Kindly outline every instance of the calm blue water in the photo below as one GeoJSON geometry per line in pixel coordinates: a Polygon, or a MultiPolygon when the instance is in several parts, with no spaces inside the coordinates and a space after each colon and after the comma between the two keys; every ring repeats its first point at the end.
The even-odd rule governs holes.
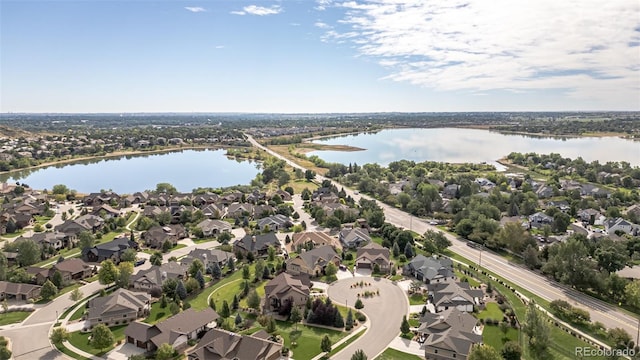
{"type": "Polygon", "coordinates": [[[198,187],[223,187],[241,184],[248,185],[259,171],[258,164],[254,162],[233,160],[225,157],[226,150],[185,150],[179,152],[108,159],[85,163],[77,163],[1,175],[0,181],[23,182],[36,189],[50,189],[57,184],[63,184],[81,193],[87,193],[110,189],[121,194],[129,194],[139,191],[154,189],[158,183],[170,183],[182,192],[189,192],[198,187]]]}
{"type": "Polygon", "coordinates": [[[502,134],[485,130],[450,128],[437,128],[433,129],[396,129],[384,130],[374,134],[360,134],[319,140],[315,143],[338,145],[348,145],[367,149],[363,151],[352,152],[330,151],[312,151],[308,155],[316,155],[325,161],[346,164],[354,162],[358,164],[377,163],[384,166],[393,161],[404,159],[419,162],[428,160],[433,161],[457,163],[467,162],[476,163],[486,162],[494,164],[494,162],[512,152],[560,153],[563,157],[576,158],[580,156],[587,162],[597,160],[603,163],[609,161],[627,161],[633,166],[640,166],[640,143],[615,137],[593,138],[549,138],[502,134]]]}

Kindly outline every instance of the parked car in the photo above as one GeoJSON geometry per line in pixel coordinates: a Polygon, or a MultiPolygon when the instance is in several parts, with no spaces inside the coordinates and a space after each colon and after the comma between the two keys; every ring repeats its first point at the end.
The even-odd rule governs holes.
{"type": "Polygon", "coordinates": [[[134,262],[134,266],[138,266],[143,265],[146,261],[146,259],[144,258],[139,258],[141,259],[136,259],[135,264],[134,262]]]}

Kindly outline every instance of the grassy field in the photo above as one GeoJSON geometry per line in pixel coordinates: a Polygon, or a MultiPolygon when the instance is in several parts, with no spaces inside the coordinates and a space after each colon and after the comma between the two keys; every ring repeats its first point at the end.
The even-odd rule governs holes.
{"type": "Polygon", "coordinates": [[[426,304],[426,300],[424,295],[420,293],[414,293],[409,296],[409,299],[410,305],[424,305],[426,304]]]}
{"type": "MultiPolygon", "coordinates": [[[[89,343],[89,337],[92,333],[83,333],[79,331],[70,334],[70,338],[69,342],[74,346],[79,349],[97,356],[103,355],[112,349],[114,346],[104,349],[96,349],[92,347],[89,343]]],[[[120,340],[124,339],[124,331],[127,325],[121,325],[110,328],[115,338],[116,342],[120,340]]]]}
{"type": "Polygon", "coordinates": [[[327,334],[334,344],[346,335],[346,333],[339,331],[309,326],[298,324],[297,328],[300,333],[296,347],[292,348],[290,338],[291,331],[295,330],[294,326],[290,323],[287,322],[277,321],[277,333],[283,337],[286,346],[293,350],[293,358],[297,360],[308,360],[313,358],[322,352],[320,348],[321,339],[327,334]]]}
{"type": "Polygon", "coordinates": [[[377,357],[376,356],[375,360],[418,360],[423,358],[416,355],[411,354],[402,352],[394,349],[388,348],[381,354],[377,357]]]}
{"type": "Polygon", "coordinates": [[[77,309],[72,315],[69,319],[69,321],[72,321],[81,319],[85,312],[86,308],[86,306],[81,306],[77,308],[77,309]]]}
{"type": "Polygon", "coordinates": [[[144,320],[145,323],[154,324],[163,320],[171,316],[171,313],[169,309],[169,302],[167,302],[167,306],[164,308],[160,308],[160,300],[152,304],[149,316],[144,320]]]}
{"type": "Polygon", "coordinates": [[[503,317],[503,313],[498,304],[494,302],[490,302],[486,304],[486,308],[477,315],[477,318],[482,319],[490,319],[497,320],[501,321],[503,317]]]}
{"type": "Polygon", "coordinates": [[[338,346],[332,347],[332,350],[326,355],[322,357],[322,360],[327,360],[331,358],[331,356],[332,356],[336,354],[356,340],[366,332],[362,330],[338,346]]]}
{"type": "Polygon", "coordinates": [[[485,325],[483,332],[483,342],[487,345],[495,348],[496,350],[501,351],[504,344],[508,341],[518,341],[519,335],[518,330],[510,327],[507,332],[506,335],[502,333],[498,326],[489,325],[485,325]]]}
{"type": "MultiPolygon", "coordinates": [[[[242,279],[242,270],[237,270],[232,274],[222,279],[212,286],[207,288],[195,297],[189,300],[188,301],[193,308],[197,310],[203,309],[208,307],[208,297],[219,289],[231,283],[236,283],[240,284],[242,279]]],[[[233,300],[233,295],[232,293],[230,299],[233,300]]],[[[228,295],[224,291],[222,294],[228,295]]],[[[220,300],[220,305],[222,302],[220,300]]]]}
{"type": "Polygon", "coordinates": [[[21,322],[25,319],[30,315],[32,314],[32,312],[22,311],[17,311],[13,312],[9,312],[0,314],[0,326],[3,325],[11,324],[21,322]]]}

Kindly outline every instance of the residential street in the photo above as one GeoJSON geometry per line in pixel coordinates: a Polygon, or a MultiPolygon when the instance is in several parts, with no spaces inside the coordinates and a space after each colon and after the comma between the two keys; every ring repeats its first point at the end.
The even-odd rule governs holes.
{"type": "Polygon", "coordinates": [[[390,343],[400,334],[400,327],[403,316],[407,315],[409,307],[408,299],[402,289],[387,279],[378,279],[370,277],[356,277],[337,281],[329,286],[327,293],[331,300],[336,303],[353,307],[357,299],[357,294],[366,291],[379,291],[381,295],[368,298],[361,298],[365,306],[361,311],[369,318],[370,325],[366,333],[331,358],[337,360],[349,360],[354,352],[358,349],[362,349],[369,359],[373,359],[387,348],[390,343]],[[361,281],[372,284],[369,286],[351,288],[351,285],[361,281]]]}

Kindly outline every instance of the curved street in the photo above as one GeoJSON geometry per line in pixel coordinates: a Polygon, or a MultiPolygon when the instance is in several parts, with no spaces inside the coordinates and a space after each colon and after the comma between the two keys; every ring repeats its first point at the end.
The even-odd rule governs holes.
{"type": "Polygon", "coordinates": [[[391,342],[400,334],[400,328],[402,317],[407,315],[409,308],[408,299],[401,288],[386,279],[367,277],[355,277],[337,281],[330,285],[327,291],[328,296],[334,303],[353,307],[357,299],[357,294],[367,291],[379,291],[379,295],[367,298],[361,297],[364,307],[361,311],[368,317],[369,327],[365,333],[331,358],[337,360],[349,360],[354,352],[359,349],[363,350],[369,359],[373,359],[386,349],[391,342]],[[362,281],[371,284],[368,286],[351,286],[362,281]]]}
{"type": "MultiPolygon", "coordinates": [[[[480,250],[466,246],[466,242],[450,234],[444,233],[452,243],[450,250],[474,262],[480,262],[480,256],[482,256],[481,263],[482,267],[527,290],[549,301],[558,299],[567,301],[575,306],[579,306],[590,312],[592,322],[600,321],[608,328],[622,328],[633,336],[640,328],[639,319],[605,302],[579,292],[518,265],[511,264],[505,259],[500,256],[489,251],[482,251],[482,255],[480,250]]],[[[435,227],[396,208],[391,207],[378,201],[379,206],[384,210],[386,221],[397,226],[412,230],[422,235],[426,230],[440,230],[435,227]]],[[[298,165],[260,144],[248,135],[248,140],[255,146],[285,161],[291,166],[305,170],[302,166],[298,165]]],[[[361,197],[374,200],[368,196],[354,193],[353,190],[345,188],[346,193],[357,200],[361,197]]],[[[321,176],[316,176],[319,181],[327,179],[321,176]]],[[[334,182],[337,187],[341,185],[334,182]]]]}

